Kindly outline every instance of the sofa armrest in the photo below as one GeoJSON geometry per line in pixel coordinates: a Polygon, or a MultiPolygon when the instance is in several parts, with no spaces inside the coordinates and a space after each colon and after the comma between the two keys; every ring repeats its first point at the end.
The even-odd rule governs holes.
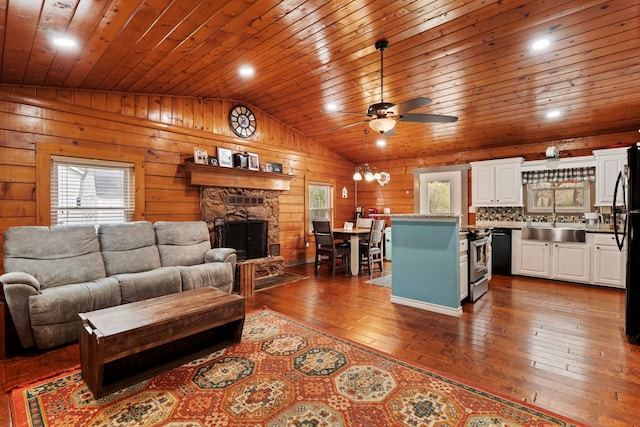
{"type": "Polygon", "coordinates": [[[5,285],[22,284],[32,286],[38,293],[40,290],[40,285],[38,280],[32,275],[28,273],[22,272],[10,272],[3,274],[0,278],[0,283],[5,285]]]}
{"type": "Polygon", "coordinates": [[[35,295],[39,294],[40,285],[34,277],[26,273],[16,272],[10,272],[0,276],[0,280],[3,284],[3,288],[6,304],[9,311],[18,336],[23,347],[27,348],[34,345],[34,339],[31,327],[31,320],[29,306],[29,297],[35,295]]]}
{"type": "Polygon", "coordinates": [[[204,253],[204,262],[230,262],[232,265],[234,271],[235,271],[236,259],[236,250],[232,248],[213,248],[204,253]]]}

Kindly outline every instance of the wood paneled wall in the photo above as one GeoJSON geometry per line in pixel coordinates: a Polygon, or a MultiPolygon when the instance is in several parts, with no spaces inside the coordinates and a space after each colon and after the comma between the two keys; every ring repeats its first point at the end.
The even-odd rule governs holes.
{"type": "MultiPolygon", "coordinates": [[[[227,114],[234,101],[181,97],[157,96],[5,85],[0,87],[0,234],[11,225],[36,225],[36,150],[38,142],[94,148],[98,158],[101,151],[119,149],[143,150],[145,154],[145,189],[144,218],[150,221],[165,220],[196,220],[201,218],[199,203],[199,187],[188,185],[184,172],[179,166],[198,147],[214,154],[217,146],[258,153],[261,161],[282,162],[285,173],[290,171],[296,176],[291,182],[291,190],[281,194],[279,215],[281,252],[288,264],[313,257],[313,245],[306,246],[308,239],[304,217],[306,198],[305,181],[329,178],[336,183],[336,224],[352,218],[355,205],[355,183],[351,180],[353,164],[266,114],[254,108],[258,123],[256,134],[247,140],[234,137],[227,124],[227,114]],[[343,199],[338,196],[343,187],[348,188],[348,199],[343,199]]],[[[358,183],[357,204],[365,209],[389,207],[393,213],[412,213],[414,195],[412,170],[419,167],[464,163],[477,160],[523,156],[529,160],[543,158],[546,146],[558,145],[563,156],[586,155],[594,149],[603,148],[617,143],[630,144],[637,140],[637,132],[624,133],[516,146],[490,151],[480,149],[455,155],[413,159],[395,159],[371,165],[391,173],[391,183],[384,187],[374,183],[358,183]]]]}
{"type": "Polygon", "coordinates": [[[288,262],[313,257],[313,245],[304,245],[308,240],[304,219],[306,197],[305,179],[320,180],[329,176],[336,182],[337,194],[344,185],[350,190],[348,199],[337,198],[337,221],[343,222],[353,214],[354,198],[351,163],[271,117],[254,108],[258,123],[256,134],[246,140],[233,136],[227,124],[227,114],[234,101],[123,94],[44,88],[0,86],[0,234],[9,226],[38,224],[36,213],[36,150],[39,143],[56,144],[95,149],[97,158],[101,152],[119,150],[143,150],[145,154],[145,200],[142,217],[148,221],[201,220],[199,201],[200,187],[189,185],[180,164],[193,155],[194,146],[215,154],[216,146],[257,153],[261,162],[281,162],[285,172],[294,173],[290,191],[281,192],[279,217],[281,253],[288,262]]]}
{"type": "MultiPolygon", "coordinates": [[[[524,157],[527,161],[545,159],[545,149],[550,146],[557,146],[560,151],[561,157],[571,157],[591,155],[593,150],[606,148],[617,145],[630,145],[640,140],[639,132],[625,132],[605,135],[587,136],[579,138],[519,145],[497,149],[485,150],[481,148],[473,151],[462,151],[454,155],[442,155],[425,158],[395,159],[384,162],[372,162],[371,166],[375,167],[380,171],[388,171],[391,176],[390,184],[382,187],[375,181],[369,183],[361,182],[358,186],[358,203],[365,212],[370,208],[376,208],[382,213],[383,208],[388,207],[392,213],[413,213],[414,207],[414,195],[413,170],[419,168],[446,165],[461,164],[476,161],[515,157],[524,157]]],[[[472,183],[469,173],[469,205],[471,205],[472,183]]],[[[475,215],[469,214],[469,224],[475,224],[475,215]]],[[[393,143],[391,137],[388,143],[393,143]]]]}

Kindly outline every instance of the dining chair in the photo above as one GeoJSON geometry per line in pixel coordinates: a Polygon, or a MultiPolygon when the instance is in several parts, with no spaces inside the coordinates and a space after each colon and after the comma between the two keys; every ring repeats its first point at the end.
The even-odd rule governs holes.
{"type": "Polygon", "coordinates": [[[367,266],[370,275],[372,274],[374,265],[378,264],[381,272],[383,269],[382,248],[383,232],[386,224],[386,220],[374,220],[372,224],[370,233],[368,238],[360,242],[360,262],[361,266],[367,266]]]}
{"type": "Polygon", "coordinates": [[[332,229],[329,221],[313,221],[313,230],[315,238],[316,252],[314,270],[317,275],[320,264],[326,263],[331,266],[332,275],[335,276],[335,272],[338,258],[341,258],[344,266],[348,269],[350,256],[350,247],[345,245],[340,245],[336,243],[332,229]]]}
{"type": "Polygon", "coordinates": [[[356,224],[356,228],[370,228],[372,227],[373,219],[371,218],[357,218],[356,224]]]}

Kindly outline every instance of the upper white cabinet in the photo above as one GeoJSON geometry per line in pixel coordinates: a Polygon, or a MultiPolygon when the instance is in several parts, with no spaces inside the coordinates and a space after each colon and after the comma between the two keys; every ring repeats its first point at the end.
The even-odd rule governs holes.
{"type": "Polygon", "coordinates": [[[472,202],[474,206],[523,206],[523,201],[522,194],[521,165],[524,159],[522,158],[511,158],[506,159],[476,162],[471,162],[472,174],[472,202]]]}
{"type": "MultiPolygon", "coordinates": [[[[627,161],[627,147],[599,150],[592,151],[596,160],[596,195],[595,206],[612,206],[615,186],[619,172],[623,171],[627,161]]],[[[618,193],[617,205],[623,204],[622,195],[618,193]]]]}

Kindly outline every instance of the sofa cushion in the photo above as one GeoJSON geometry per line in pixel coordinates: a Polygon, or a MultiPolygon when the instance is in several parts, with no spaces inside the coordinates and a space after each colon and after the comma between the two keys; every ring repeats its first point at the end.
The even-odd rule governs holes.
{"type": "Polygon", "coordinates": [[[182,279],[182,287],[183,291],[209,286],[215,287],[227,293],[231,293],[233,287],[234,279],[233,269],[231,263],[225,262],[220,262],[216,263],[212,263],[189,266],[178,266],[177,268],[180,272],[182,279]]]}
{"type": "Polygon", "coordinates": [[[91,282],[79,283],[45,289],[40,294],[29,297],[29,309],[32,327],[59,323],[79,321],[78,313],[91,311],[103,308],[119,305],[121,301],[119,282],[113,278],[104,278],[91,282]]]}
{"type": "Polygon", "coordinates": [[[201,221],[168,222],[160,221],[154,224],[154,228],[156,233],[156,241],[160,255],[162,266],[186,266],[204,263],[204,255],[211,247],[209,232],[206,223],[201,221]]]}
{"type": "Polygon", "coordinates": [[[77,225],[75,226],[24,226],[7,228],[4,233],[4,267],[6,272],[25,272],[31,274],[39,281],[41,289],[74,283],[88,282],[106,277],[106,273],[94,225],[77,225]]]}
{"type": "Polygon", "coordinates": [[[106,272],[108,276],[124,273],[132,273],[150,270],[161,267],[159,252],[156,246],[156,238],[152,223],[144,221],[113,224],[103,224],[98,227],[98,236],[106,272]]]}
{"type": "Polygon", "coordinates": [[[122,303],[129,303],[183,291],[180,273],[176,267],[160,267],[160,268],[148,271],[136,273],[126,273],[112,276],[120,282],[120,288],[122,299],[122,303]]]}

